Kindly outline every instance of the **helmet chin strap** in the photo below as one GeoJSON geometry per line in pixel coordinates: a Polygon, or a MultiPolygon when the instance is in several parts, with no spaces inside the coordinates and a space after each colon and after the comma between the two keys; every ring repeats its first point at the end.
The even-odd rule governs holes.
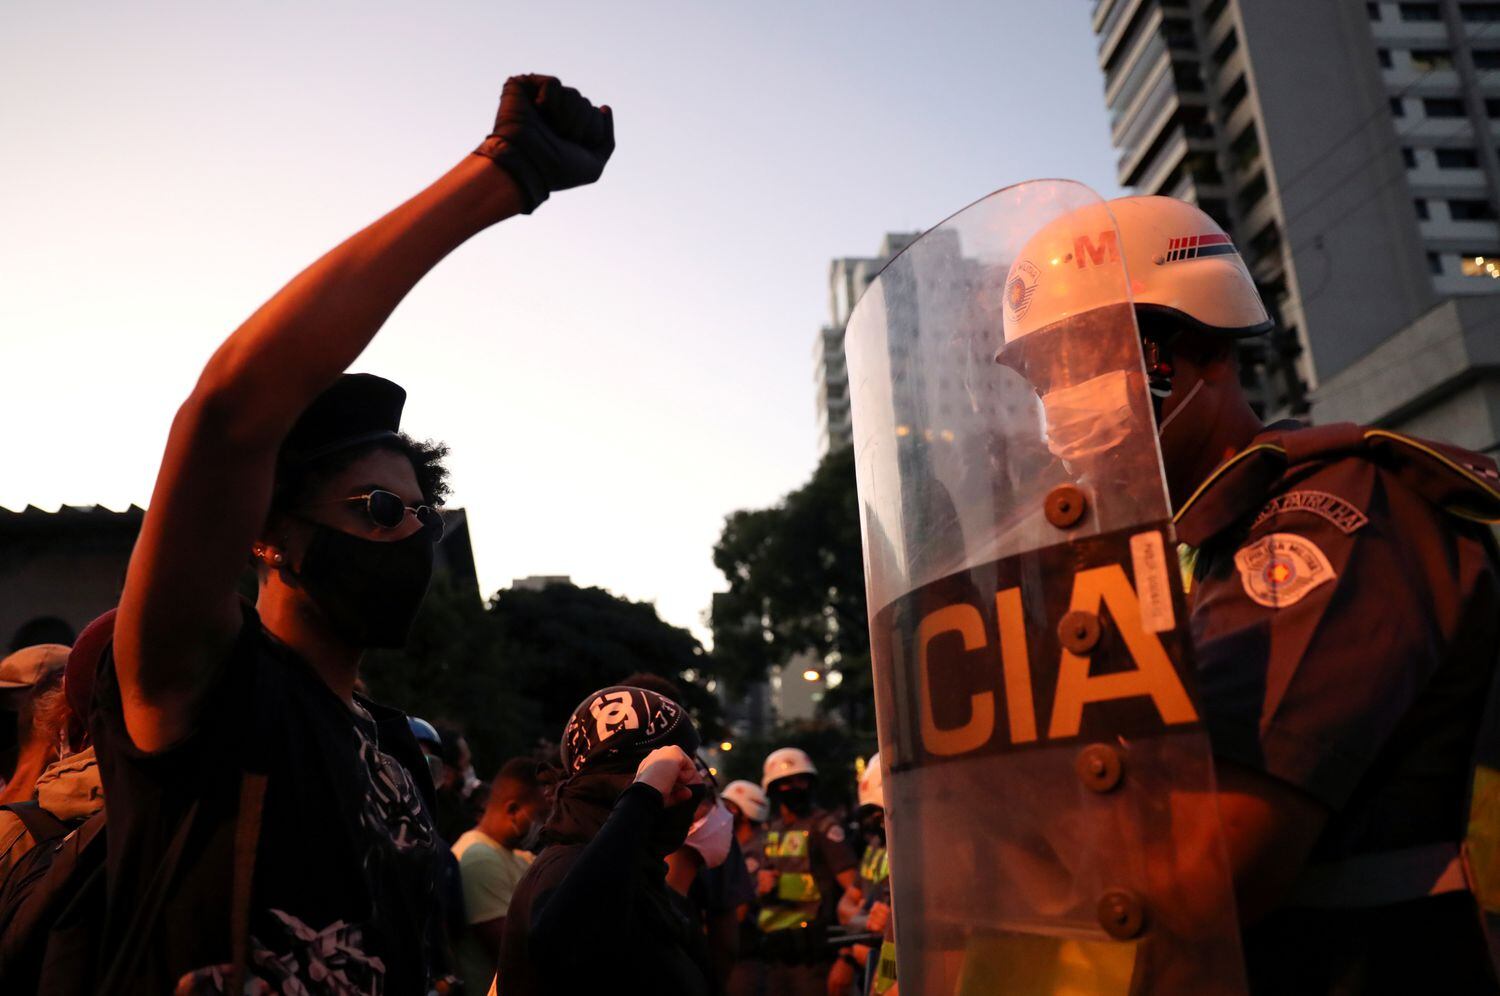
{"type": "Polygon", "coordinates": [[[1180,404],[1176,406],[1172,412],[1159,422],[1158,429],[1158,437],[1163,436],[1168,426],[1184,411],[1188,408],[1204,384],[1203,380],[1199,379],[1185,397],[1180,404]]]}

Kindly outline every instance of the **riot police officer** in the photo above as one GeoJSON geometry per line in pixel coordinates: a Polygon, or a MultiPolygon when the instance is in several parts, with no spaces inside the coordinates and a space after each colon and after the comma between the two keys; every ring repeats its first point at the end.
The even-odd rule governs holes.
{"type": "Polygon", "coordinates": [[[886,846],[885,803],[880,757],[878,751],[866,763],[857,785],[859,806],[857,815],[865,846],[858,868],[857,885],[839,905],[840,922],[853,931],[883,935],[880,945],[855,944],[839,951],[839,958],[830,974],[829,991],[843,993],[854,985],[861,996],[892,996],[896,991],[896,961],[891,905],[889,853],[886,846]]]}
{"type": "MultiPolygon", "coordinates": [[[[1263,992],[1496,992],[1480,918],[1500,908],[1495,847],[1496,739],[1489,723],[1500,639],[1500,568],[1493,534],[1481,523],[1500,521],[1500,474],[1485,456],[1384,430],[1287,422],[1262,425],[1241,386],[1237,340],[1267,332],[1272,324],[1233,242],[1204,212],[1168,197],[1128,197],[1109,202],[1131,296],[1088,296],[1086,257],[1078,256],[1074,282],[1026,276],[1026,259],[1055,262],[1095,233],[1097,211],[1063,216],[1036,234],[1010,272],[1024,283],[1005,314],[1006,350],[1063,316],[1131,301],[1137,317],[1186,584],[1202,711],[1213,744],[1218,790],[1252,990],[1263,992]]],[[[1069,397],[1067,437],[1098,443],[1110,430],[1114,401],[1101,395],[1069,397]]]]}
{"type": "Polygon", "coordinates": [[[839,821],[815,805],[813,793],[817,772],[809,756],[800,749],[788,747],[773,751],[764,762],[762,785],[774,810],[766,834],[764,862],[758,874],[757,889],[761,905],[757,917],[767,969],[767,992],[776,996],[823,996],[835,952],[826,943],[826,930],[836,919],[837,904],[854,885],[856,860],[839,821]]]}

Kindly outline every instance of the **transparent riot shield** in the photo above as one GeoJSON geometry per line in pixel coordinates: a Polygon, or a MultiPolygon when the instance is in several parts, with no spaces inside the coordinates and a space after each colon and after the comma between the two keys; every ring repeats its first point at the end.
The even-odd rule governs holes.
{"type": "Polygon", "coordinates": [[[1219,829],[1209,748],[1196,705],[1187,619],[1142,354],[1114,220],[1097,194],[1071,181],[1040,181],[1000,190],[935,227],[889,264],[857,303],[846,336],[870,611],[880,746],[885,773],[899,981],[903,994],[1237,993],[1245,988],[1227,856],[1219,829]]]}

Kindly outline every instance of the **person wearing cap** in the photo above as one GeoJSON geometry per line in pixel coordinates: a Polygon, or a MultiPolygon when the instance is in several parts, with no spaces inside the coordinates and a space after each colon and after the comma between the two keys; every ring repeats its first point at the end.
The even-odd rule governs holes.
{"type": "Polygon", "coordinates": [[[70,648],[59,644],[38,644],[17,650],[0,661],[0,698],[16,716],[17,752],[15,767],[9,774],[0,793],[0,804],[30,799],[37,780],[46,767],[57,759],[56,731],[40,721],[40,705],[59,685],[70,648]]]}
{"type": "Polygon", "coordinates": [[[715,991],[702,927],[681,896],[666,884],[666,857],[684,845],[705,790],[694,758],[700,735],[681,706],[654,691],[619,684],[601,689],[582,700],[564,729],[560,751],[566,778],[557,787],[553,811],[541,832],[541,851],[511,896],[501,948],[498,989],[508,996],[534,996],[608,992],[695,996],[715,991]]]}
{"type": "Polygon", "coordinates": [[[760,947],[767,961],[767,986],[770,993],[816,996],[824,995],[835,952],[826,943],[826,930],[837,921],[837,905],[855,885],[857,862],[839,820],[816,806],[813,793],[817,772],[809,755],[797,748],[787,747],[774,750],[764,761],[762,784],[773,810],[764,848],[765,863],[758,873],[760,947]]]}
{"type": "MultiPolygon", "coordinates": [[[[1249,274],[1229,236],[1196,207],[1165,197],[1125,197],[1063,216],[1035,235],[1010,272],[1023,291],[1008,299],[1001,359],[1068,316],[1130,302],[1136,315],[1184,572],[1202,710],[1216,759],[1217,798],[1235,886],[1251,988],[1257,992],[1496,992],[1475,893],[1488,911],[1498,909],[1500,744],[1491,725],[1500,632],[1500,559],[1486,522],[1500,520],[1500,474],[1488,457],[1400,434],[1348,425],[1261,424],[1242,387],[1235,343],[1273,327],[1249,274]],[[1024,260],[1056,260],[1102,231],[1112,240],[1088,243],[1129,273],[1130,291],[1091,292],[1092,257],[1078,254],[1071,281],[1026,281],[1024,260]],[[1480,846],[1462,846],[1477,828],[1480,846]]],[[[1097,448],[1109,439],[1118,405],[1099,392],[1066,400],[1070,424],[1050,444],[1067,450],[1071,438],[1097,448]]]]}
{"type": "MultiPolygon", "coordinates": [[[[725,787],[720,795],[734,820],[734,838],[743,859],[745,872],[752,883],[757,882],[765,859],[765,825],[769,816],[769,801],[759,785],[745,780],[734,780],[725,787]]],[[[756,925],[758,905],[753,895],[749,901],[736,909],[738,932],[738,954],[725,987],[728,996],[761,996],[765,987],[766,965],[759,949],[760,933],[756,925]]]]}
{"type": "MultiPolygon", "coordinates": [[[[28,708],[31,718],[27,744],[22,751],[23,764],[33,763],[40,754],[33,745],[44,743],[53,756],[40,772],[30,777],[30,788],[24,796],[0,799],[0,886],[18,860],[35,846],[37,838],[33,828],[50,823],[49,830],[59,831],[76,826],[103,807],[103,797],[93,749],[83,723],[87,713],[94,661],[100,648],[96,634],[113,624],[112,612],[86,628],[75,648],[48,645],[26,648],[0,663],[0,675],[16,675],[11,659],[27,654],[29,661],[22,669],[34,688],[40,688],[28,708]]],[[[7,797],[25,782],[19,779],[7,786],[7,797]]]]}
{"type": "Polygon", "coordinates": [[[101,664],[92,728],[109,806],[109,908],[99,972],[101,991],[154,994],[240,991],[245,985],[281,991],[421,993],[444,976],[446,961],[435,885],[443,846],[433,829],[431,778],[404,716],[355,693],[361,658],[369,648],[401,646],[425,593],[442,529],[443,447],[416,442],[400,431],[405,390],[380,376],[344,373],[415,284],[453,249],[493,224],[538,208],[552,192],[594,182],[613,150],[612,116],[551,76],[517,76],[505,82],[493,133],[437,181],[312,264],[248,319],[214,353],[173,421],[156,484],[127,572],[111,651],[101,664]],[[236,587],[248,558],[259,576],[256,605],[243,604],[236,587]]]}

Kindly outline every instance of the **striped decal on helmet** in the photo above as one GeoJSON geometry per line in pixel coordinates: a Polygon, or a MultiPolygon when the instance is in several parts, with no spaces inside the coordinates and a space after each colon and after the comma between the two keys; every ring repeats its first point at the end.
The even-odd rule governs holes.
{"type": "Polygon", "coordinates": [[[1170,238],[1165,262],[1171,262],[1218,255],[1237,255],[1237,251],[1229,236],[1224,234],[1204,234],[1170,238]]]}

